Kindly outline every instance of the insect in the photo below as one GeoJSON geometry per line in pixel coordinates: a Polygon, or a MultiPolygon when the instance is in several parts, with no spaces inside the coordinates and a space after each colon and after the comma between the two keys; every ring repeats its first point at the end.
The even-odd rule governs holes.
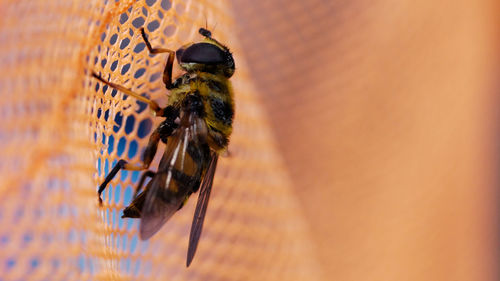
{"type": "Polygon", "coordinates": [[[141,34],[150,54],[168,53],[168,59],[163,74],[163,81],[169,93],[168,106],[162,108],[155,102],[124,87],[107,81],[93,71],[92,76],[105,84],[149,105],[155,116],[165,118],[152,133],[144,151],[141,165],[133,165],[122,159],[114,166],[98,189],[99,202],[102,206],[101,194],[109,183],[121,169],[146,171],[141,176],[131,203],[123,211],[122,218],[140,218],[139,237],[143,240],[149,239],[184,205],[191,194],[200,190],[190,233],[186,266],[190,265],[196,251],[203,225],[219,155],[227,150],[234,116],[234,104],[232,87],[229,79],[235,71],[235,65],[232,54],[227,47],[213,38],[211,32],[203,27],[198,30],[204,38],[199,42],[187,44],[174,51],[168,49],[152,47],[143,28],[141,34]],[[167,145],[156,172],[148,169],[155,155],[160,141],[167,145]],[[184,73],[172,82],[172,70],[175,57],[184,73]],[[147,178],[151,178],[143,190],[143,186],[147,178]]]}

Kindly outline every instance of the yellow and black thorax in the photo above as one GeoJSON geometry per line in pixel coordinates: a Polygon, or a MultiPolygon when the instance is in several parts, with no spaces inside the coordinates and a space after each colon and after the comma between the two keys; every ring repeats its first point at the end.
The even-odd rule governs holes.
{"type": "Polygon", "coordinates": [[[211,149],[220,152],[226,150],[229,142],[229,137],[232,132],[232,125],[234,117],[234,106],[233,93],[231,83],[225,76],[204,72],[195,71],[186,73],[175,80],[170,91],[169,104],[177,107],[181,105],[185,98],[189,95],[198,95],[203,104],[203,112],[200,113],[207,125],[208,131],[208,137],[207,141],[211,149]]]}

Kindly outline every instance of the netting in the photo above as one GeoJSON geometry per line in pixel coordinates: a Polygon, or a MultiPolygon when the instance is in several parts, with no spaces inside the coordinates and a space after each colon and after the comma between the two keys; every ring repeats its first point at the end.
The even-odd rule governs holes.
{"type": "Polygon", "coordinates": [[[2,62],[2,91],[7,93],[2,102],[2,121],[1,178],[0,232],[0,280],[275,280],[313,280],[318,278],[318,271],[302,217],[290,190],[290,186],[249,78],[243,55],[231,30],[233,23],[227,1],[148,1],[96,1],[19,1],[2,5],[2,52],[8,54],[2,62]],[[201,243],[194,261],[189,269],[185,268],[188,235],[196,200],[192,199],[156,236],[147,242],[138,241],[137,220],[119,218],[124,205],[129,203],[140,173],[121,171],[104,194],[104,207],[97,206],[96,188],[120,157],[137,164],[149,134],[158,123],[144,104],[113,90],[89,77],[89,71],[94,70],[107,79],[165,104],[167,92],[160,78],[167,58],[161,55],[150,56],[140,36],[139,28],[144,26],[153,45],[175,49],[187,42],[200,39],[196,29],[205,25],[205,18],[211,23],[217,21],[214,37],[230,46],[235,55],[238,70],[232,80],[236,95],[237,116],[228,156],[220,159],[201,243]]]}
{"type": "Polygon", "coordinates": [[[14,1],[0,1],[0,280],[461,280],[496,280],[498,222],[495,214],[497,174],[497,121],[492,121],[498,87],[492,83],[494,74],[498,78],[497,1],[492,0],[470,1],[267,1],[225,0],[178,1],[156,0],[131,1],[29,0],[14,1]],[[144,26],[153,46],[175,49],[181,45],[200,38],[197,29],[207,22],[215,37],[233,50],[237,69],[232,81],[235,93],[236,117],[228,155],[220,159],[201,241],[191,268],[185,269],[186,251],[196,195],[149,242],[138,241],[136,220],[120,218],[122,208],[129,203],[140,173],[121,171],[104,194],[104,207],[98,207],[96,189],[112,166],[122,158],[138,164],[149,134],[158,123],[146,106],[88,77],[92,69],[111,81],[165,104],[167,92],[160,78],[167,55],[149,55],[138,29],[144,26]]]}

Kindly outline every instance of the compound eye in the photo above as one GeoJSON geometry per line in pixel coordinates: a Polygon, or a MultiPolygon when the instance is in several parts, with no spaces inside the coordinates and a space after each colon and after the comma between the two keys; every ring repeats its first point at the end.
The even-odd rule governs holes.
{"type": "Polygon", "coordinates": [[[208,43],[197,43],[192,45],[180,52],[177,52],[178,60],[182,63],[189,63],[212,64],[219,64],[225,62],[226,55],[224,51],[218,47],[212,44],[208,43]]]}
{"type": "Polygon", "coordinates": [[[181,62],[181,59],[183,54],[185,50],[185,48],[181,48],[177,50],[176,53],[176,57],[178,62],[181,62]]]}

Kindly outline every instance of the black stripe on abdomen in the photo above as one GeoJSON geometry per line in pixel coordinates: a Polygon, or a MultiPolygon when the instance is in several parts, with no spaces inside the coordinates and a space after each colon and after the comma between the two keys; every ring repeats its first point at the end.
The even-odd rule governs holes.
{"type": "Polygon", "coordinates": [[[188,175],[183,172],[173,168],[172,173],[172,178],[176,183],[179,188],[180,189],[184,191],[193,192],[198,189],[199,186],[201,182],[201,171],[191,176],[188,175]]]}

